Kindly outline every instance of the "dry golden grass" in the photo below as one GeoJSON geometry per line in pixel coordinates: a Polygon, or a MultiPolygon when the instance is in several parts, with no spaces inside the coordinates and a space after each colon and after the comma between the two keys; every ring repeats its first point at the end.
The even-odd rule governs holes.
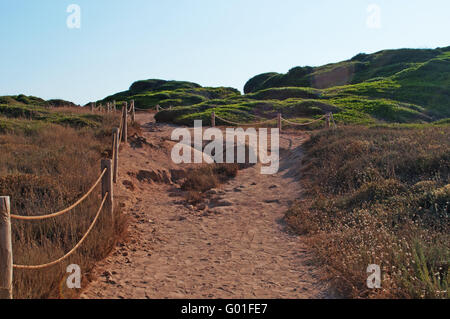
{"type": "MultiPolygon", "coordinates": [[[[38,126],[31,132],[18,131],[0,135],[0,195],[11,196],[11,209],[13,214],[30,216],[49,214],[69,206],[88,191],[100,174],[100,158],[111,153],[111,134],[113,126],[117,126],[118,118],[112,115],[102,115],[102,121],[97,128],[84,128],[78,129],[47,123],[38,126]]],[[[47,263],[62,256],[76,245],[91,224],[101,202],[100,185],[85,202],[66,215],[43,221],[22,221],[12,220],[13,246],[13,256],[15,264],[33,265],[47,263]]],[[[115,226],[103,210],[101,217],[87,239],[76,253],[58,265],[42,270],[14,270],[14,298],[55,298],[74,297],[78,292],[67,288],[65,284],[66,266],[73,263],[80,265],[83,275],[87,275],[96,261],[105,257],[125,230],[125,219],[118,209],[115,215],[115,226]]],[[[53,109],[60,115],[88,112],[87,110],[70,108],[53,109]]]]}
{"type": "Polygon", "coordinates": [[[236,177],[240,168],[239,164],[214,164],[204,165],[198,168],[189,170],[187,173],[185,181],[182,185],[182,189],[186,191],[185,198],[188,203],[195,204],[200,203],[203,197],[202,193],[216,187],[230,179],[236,177]]]}
{"type": "Polygon", "coordinates": [[[450,187],[449,183],[450,165],[450,127],[396,129],[380,128],[348,127],[337,130],[315,134],[305,146],[306,151],[302,166],[303,182],[305,191],[303,199],[296,203],[286,215],[287,223],[299,233],[306,235],[319,257],[328,268],[337,288],[344,297],[359,298],[446,298],[450,296],[448,289],[449,284],[448,265],[450,259],[449,238],[450,187]],[[367,270],[368,264],[379,264],[382,270],[382,289],[372,290],[366,288],[367,270]]]}
{"type": "Polygon", "coordinates": [[[225,182],[229,179],[236,177],[238,172],[239,168],[238,164],[211,164],[209,165],[204,165],[199,168],[189,170],[186,176],[186,179],[182,186],[182,190],[204,192],[217,186],[221,183],[225,182]]]}

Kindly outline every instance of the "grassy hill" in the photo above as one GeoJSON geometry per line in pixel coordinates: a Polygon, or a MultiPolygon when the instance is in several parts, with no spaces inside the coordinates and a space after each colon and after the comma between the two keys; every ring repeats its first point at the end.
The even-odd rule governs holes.
{"type": "Polygon", "coordinates": [[[53,124],[75,128],[87,128],[97,129],[102,126],[102,116],[98,114],[93,114],[84,110],[79,107],[77,109],[73,103],[61,100],[44,100],[40,98],[31,96],[20,95],[16,96],[0,96],[0,133],[10,133],[14,134],[18,132],[33,132],[53,124]]]}
{"type": "Polygon", "coordinates": [[[182,81],[168,81],[156,79],[150,79],[135,82],[130,86],[129,90],[109,96],[102,100],[97,101],[97,104],[104,104],[115,100],[118,104],[135,100],[135,105],[137,108],[148,109],[153,108],[159,104],[161,107],[195,105],[213,99],[221,99],[241,95],[237,89],[222,87],[217,88],[203,87],[195,83],[182,81]]]}
{"type": "MultiPolygon", "coordinates": [[[[251,122],[274,116],[280,111],[284,116],[300,122],[305,121],[331,111],[335,114],[335,118],[338,122],[360,124],[393,123],[426,123],[441,120],[450,117],[450,47],[434,49],[412,49],[386,50],[371,54],[359,54],[349,60],[317,67],[294,67],[287,74],[265,73],[255,76],[247,82],[244,88],[245,95],[235,94],[212,94],[207,97],[199,93],[200,87],[186,88],[187,82],[180,82],[181,89],[171,86],[172,90],[153,89],[144,94],[145,100],[139,92],[133,96],[144,104],[165,106],[170,105],[179,107],[158,113],[156,117],[158,121],[190,125],[193,119],[202,119],[208,123],[212,112],[231,120],[243,122],[251,122]]],[[[133,91],[133,87],[141,89],[146,86],[140,81],[138,85],[133,85],[125,95],[129,96],[133,91]]],[[[223,92],[224,88],[216,89],[209,88],[205,90],[223,92]]],[[[125,94],[119,93],[118,98],[125,94]]]]}
{"type": "Polygon", "coordinates": [[[293,86],[312,87],[321,89],[350,84],[356,84],[380,77],[384,78],[392,76],[417,64],[424,63],[450,51],[450,47],[446,48],[433,50],[412,49],[386,50],[371,54],[367,54],[361,53],[349,60],[337,63],[333,63],[317,67],[294,67],[287,74],[271,73],[267,73],[254,77],[244,86],[244,93],[251,93],[263,89],[275,87],[288,87],[293,86]]]}
{"type": "Polygon", "coordinates": [[[32,96],[28,96],[21,94],[22,95],[10,96],[0,96],[0,104],[7,105],[30,105],[46,107],[79,107],[72,102],[60,99],[55,99],[45,100],[41,98],[32,96]]]}

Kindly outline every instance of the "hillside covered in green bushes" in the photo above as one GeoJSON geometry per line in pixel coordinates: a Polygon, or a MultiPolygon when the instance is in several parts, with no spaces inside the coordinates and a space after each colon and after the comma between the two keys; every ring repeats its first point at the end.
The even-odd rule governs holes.
{"type": "Polygon", "coordinates": [[[188,106],[198,104],[207,101],[217,99],[226,99],[240,94],[239,90],[232,88],[220,87],[216,88],[206,87],[202,87],[198,84],[184,81],[168,81],[156,79],[136,81],[130,86],[129,90],[109,96],[102,100],[96,101],[97,105],[115,101],[119,105],[124,102],[128,102],[134,99],[136,108],[148,109],[155,108],[157,104],[164,108],[179,106],[188,106]]]}
{"type": "Polygon", "coordinates": [[[194,119],[202,119],[209,124],[211,112],[227,119],[242,122],[251,122],[274,117],[279,111],[285,117],[298,122],[303,122],[319,117],[327,112],[333,112],[337,122],[353,124],[406,123],[428,123],[445,120],[450,117],[450,47],[432,49],[410,49],[386,50],[371,54],[359,54],[349,60],[317,67],[295,67],[285,74],[271,72],[258,75],[250,79],[244,87],[244,95],[234,88],[209,88],[190,82],[155,80],[146,80],[133,83],[129,90],[109,96],[97,103],[130,101],[134,99],[138,108],[149,109],[159,105],[165,108],[172,106],[172,110],[161,111],[156,116],[157,121],[191,125],[194,119]]]}

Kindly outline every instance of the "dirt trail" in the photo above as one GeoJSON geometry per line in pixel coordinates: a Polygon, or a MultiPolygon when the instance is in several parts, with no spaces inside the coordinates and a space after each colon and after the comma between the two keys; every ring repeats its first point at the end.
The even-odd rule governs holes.
{"type": "Polygon", "coordinates": [[[225,201],[227,206],[200,211],[184,205],[181,193],[174,184],[149,182],[137,177],[140,171],[176,168],[170,164],[170,134],[173,128],[168,125],[154,125],[152,114],[139,114],[136,119],[143,124],[143,136],[146,140],[143,146],[133,142],[128,146],[124,146],[120,154],[120,176],[116,189],[116,196],[131,218],[129,239],[118,247],[107,259],[98,264],[92,275],[94,279],[82,294],[81,298],[324,298],[330,297],[327,287],[320,279],[320,272],[313,264],[311,255],[301,238],[285,231],[281,218],[291,202],[299,196],[299,187],[294,171],[301,155],[298,146],[306,139],[303,135],[283,135],[280,146],[290,150],[281,153],[280,173],[273,175],[261,175],[258,166],[242,170],[235,179],[223,185],[211,195],[214,199],[225,201]]]}

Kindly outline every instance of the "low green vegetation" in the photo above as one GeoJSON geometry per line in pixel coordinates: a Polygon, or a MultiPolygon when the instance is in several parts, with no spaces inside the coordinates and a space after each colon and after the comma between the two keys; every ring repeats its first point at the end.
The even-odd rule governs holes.
{"type": "Polygon", "coordinates": [[[168,81],[153,79],[134,82],[128,90],[109,96],[102,100],[96,102],[97,105],[115,101],[119,105],[124,102],[135,101],[135,107],[143,109],[154,109],[156,105],[166,108],[173,106],[185,106],[198,104],[213,99],[221,99],[235,96],[241,94],[237,89],[223,87],[215,88],[210,88],[202,87],[196,83],[180,81],[168,81]]]}
{"type": "Polygon", "coordinates": [[[90,128],[100,128],[102,124],[103,116],[96,114],[85,112],[80,108],[62,108],[55,111],[49,108],[28,104],[18,104],[12,105],[0,104],[0,133],[13,133],[17,131],[27,131],[40,128],[48,124],[57,124],[77,128],[89,127],[90,128]]]}
{"type": "Polygon", "coordinates": [[[13,105],[29,105],[47,107],[78,107],[73,102],[65,101],[67,100],[57,99],[45,100],[41,98],[32,96],[28,96],[21,94],[22,95],[10,96],[0,96],[0,104],[13,105]]]}

